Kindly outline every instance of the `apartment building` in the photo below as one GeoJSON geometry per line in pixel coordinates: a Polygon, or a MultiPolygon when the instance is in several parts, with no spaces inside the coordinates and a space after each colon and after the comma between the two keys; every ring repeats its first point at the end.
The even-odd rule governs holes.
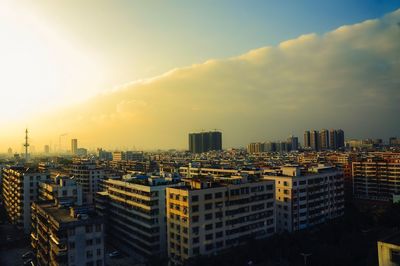
{"type": "Polygon", "coordinates": [[[39,200],[44,201],[52,201],[57,204],[59,203],[64,205],[68,204],[69,205],[83,205],[83,195],[82,186],[77,183],[75,179],[66,176],[62,176],[58,175],[53,179],[48,179],[44,181],[39,183],[39,200]]]}
{"type": "Polygon", "coordinates": [[[319,165],[319,166],[303,169],[299,166],[286,166],[282,167],[278,170],[272,170],[264,176],[264,179],[275,181],[276,192],[275,196],[276,204],[277,230],[280,232],[291,232],[308,228],[341,216],[344,214],[344,182],[343,173],[334,167],[319,165]]]}
{"type": "Polygon", "coordinates": [[[400,233],[397,233],[385,238],[385,239],[378,241],[377,245],[378,247],[378,256],[379,266],[396,266],[400,265],[400,233]]]}
{"type": "Polygon", "coordinates": [[[85,204],[89,204],[93,203],[94,198],[95,194],[99,191],[99,186],[100,180],[104,179],[105,175],[104,169],[98,166],[95,161],[84,159],[75,159],[71,165],[70,174],[76,181],[76,182],[82,186],[83,196],[83,201],[85,204]]]}
{"type": "Polygon", "coordinates": [[[130,252],[134,252],[144,257],[156,256],[165,257],[167,253],[167,236],[165,196],[166,188],[180,185],[180,179],[166,178],[158,176],[136,176],[126,175],[123,180],[107,179],[102,182],[104,191],[98,193],[96,200],[96,208],[99,214],[106,218],[107,232],[106,230],[107,238],[112,239],[114,245],[123,250],[130,252]]]}
{"type": "Polygon", "coordinates": [[[93,211],[86,207],[67,208],[62,206],[58,206],[52,203],[32,203],[32,219],[31,246],[34,252],[36,261],[35,265],[42,266],[101,266],[105,265],[104,233],[104,225],[103,218],[96,215],[93,211]]]}
{"type": "Polygon", "coordinates": [[[40,172],[37,169],[17,166],[9,166],[4,168],[3,167],[2,176],[2,197],[9,221],[25,231],[25,233],[29,233],[30,229],[31,210],[30,206],[32,202],[38,200],[38,183],[47,179],[49,174],[40,172]]]}
{"type": "Polygon", "coordinates": [[[366,158],[352,163],[353,183],[353,193],[356,198],[372,200],[385,201],[389,201],[393,199],[393,194],[400,193],[400,159],[366,158]]]}
{"type": "Polygon", "coordinates": [[[190,162],[189,166],[180,167],[179,170],[179,174],[184,177],[190,178],[197,177],[201,177],[212,176],[216,175],[216,176],[220,175],[224,176],[231,175],[237,175],[244,174],[260,176],[262,175],[262,170],[258,169],[237,169],[215,168],[197,166],[193,166],[190,162]]]}
{"type": "Polygon", "coordinates": [[[275,233],[274,196],[274,181],[262,180],[245,175],[240,176],[216,177],[208,177],[184,179],[186,185],[167,189],[167,212],[168,234],[168,254],[173,264],[183,264],[189,259],[201,255],[211,255],[230,247],[238,245],[254,238],[265,238],[275,233]]]}

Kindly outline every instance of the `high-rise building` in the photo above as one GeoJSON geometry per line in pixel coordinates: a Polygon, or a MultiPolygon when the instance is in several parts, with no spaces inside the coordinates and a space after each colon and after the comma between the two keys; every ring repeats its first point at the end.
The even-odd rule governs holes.
{"type": "Polygon", "coordinates": [[[298,149],[298,137],[293,136],[289,136],[289,137],[287,141],[290,145],[290,150],[295,151],[299,150],[298,149]]]}
{"type": "Polygon", "coordinates": [[[193,153],[201,153],[211,151],[217,151],[222,150],[222,133],[217,131],[212,131],[212,132],[190,133],[189,136],[189,151],[193,153]]]}
{"type": "Polygon", "coordinates": [[[145,257],[157,256],[166,257],[167,251],[166,200],[165,198],[166,188],[179,185],[179,180],[175,180],[171,178],[163,178],[159,176],[133,176],[127,175],[121,180],[106,179],[103,182],[104,191],[97,193],[96,200],[96,208],[99,214],[105,217],[107,229],[106,234],[108,239],[112,239],[113,245],[117,246],[123,251],[129,252],[133,251],[145,257]]]}
{"type": "Polygon", "coordinates": [[[71,151],[73,155],[76,155],[78,150],[78,140],[76,139],[71,139],[71,151]]]}
{"type": "Polygon", "coordinates": [[[310,148],[311,146],[311,140],[310,131],[305,131],[304,134],[304,148],[310,148]]]}
{"type": "Polygon", "coordinates": [[[33,203],[31,208],[32,216],[31,246],[34,252],[36,259],[36,265],[41,266],[79,266],[96,265],[105,266],[104,230],[104,225],[103,218],[99,216],[87,207],[74,207],[69,209],[63,206],[58,206],[51,203],[33,203]]]}
{"type": "Polygon", "coordinates": [[[345,146],[345,140],[344,131],[342,129],[338,129],[337,132],[337,138],[338,148],[344,148],[345,146]]]}
{"type": "Polygon", "coordinates": [[[49,145],[45,145],[44,148],[44,152],[45,154],[49,154],[50,152],[50,146],[49,145]]]}
{"type": "Polygon", "coordinates": [[[344,186],[343,173],[335,168],[328,166],[320,166],[307,169],[302,169],[298,166],[285,166],[277,171],[275,170],[265,174],[264,179],[275,181],[276,191],[275,197],[276,203],[277,230],[281,232],[291,232],[311,227],[325,222],[331,219],[344,215],[344,186]]]}
{"type": "Polygon", "coordinates": [[[26,234],[30,231],[31,212],[30,206],[32,202],[38,200],[38,192],[39,182],[48,179],[48,174],[40,172],[34,168],[30,168],[14,166],[4,167],[2,173],[2,197],[7,215],[12,224],[14,224],[23,229],[26,234]]]}
{"type": "Polygon", "coordinates": [[[274,181],[252,179],[249,175],[242,176],[234,176],[207,178],[191,178],[185,180],[185,185],[180,187],[168,188],[166,197],[167,201],[168,255],[174,264],[183,264],[189,259],[201,255],[211,255],[228,248],[239,245],[251,239],[257,239],[269,237],[275,233],[275,220],[274,181]]]}
{"type": "Polygon", "coordinates": [[[322,150],[326,150],[330,148],[329,142],[330,140],[329,135],[329,131],[326,129],[322,129],[320,132],[320,147],[322,150]]]}
{"type": "Polygon", "coordinates": [[[319,151],[320,149],[320,141],[319,132],[315,130],[312,130],[310,133],[310,146],[312,150],[319,151]]]}
{"type": "Polygon", "coordinates": [[[265,148],[265,143],[262,143],[258,142],[256,143],[252,143],[248,144],[247,148],[247,152],[250,153],[260,153],[266,151],[265,148]]]}
{"type": "Polygon", "coordinates": [[[329,145],[330,149],[335,150],[338,148],[338,140],[337,131],[333,129],[330,130],[329,139],[329,145]]]}

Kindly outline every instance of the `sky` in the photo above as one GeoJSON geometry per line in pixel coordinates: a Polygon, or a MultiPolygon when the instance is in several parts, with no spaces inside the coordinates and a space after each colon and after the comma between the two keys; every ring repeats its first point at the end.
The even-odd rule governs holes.
{"type": "Polygon", "coordinates": [[[69,138],[78,138],[81,146],[93,148],[124,149],[187,148],[187,132],[218,129],[223,132],[223,147],[245,146],[248,142],[283,139],[290,134],[301,136],[304,129],[343,128],[347,137],[355,138],[400,136],[396,113],[400,113],[399,101],[399,77],[400,1],[100,1],[0,1],[0,80],[2,100],[0,107],[0,151],[11,147],[16,151],[20,150],[25,126],[30,128],[32,144],[39,152],[45,144],[51,144],[54,150],[59,143],[67,150],[69,138]]]}

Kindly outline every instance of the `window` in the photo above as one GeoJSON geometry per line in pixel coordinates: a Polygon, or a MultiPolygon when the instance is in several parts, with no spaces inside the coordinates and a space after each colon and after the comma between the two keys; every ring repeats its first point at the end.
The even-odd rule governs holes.
{"type": "Polygon", "coordinates": [[[217,199],[218,198],[222,198],[222,194],[223,196],[222,192],[217,192],[219,193],[215,193],[215,198],[217,199]]]}
{"type": "Polygon", "coordinates": [[[205,229],[208,230],[212,230],[213,228],[213,224],[207,224],[206,226],[205,224],[205,229]]]}
{"type": "Polygon", "coordinates": [[[212,203],[209,203],[205,204],[205,209],[208,210],[212,209],[212,203]]]}
{"type": "Polygon", "coordinates": [[[86,265],[87,266],[93,266],[93,264],[94,266],[93,261],[89,261],[91,262],[87,262],[86,265]]]}
{"type": "Polygon", "coordinates": [[[96,230],[95,228],[96,232],[101,232],[101,226],[102,228],[101,224],[97,224],[96,226],[96,230]]]}
{"type": "Polygon", "coordinates": [[[97,260],[96,262],[96,266],[103,266],[103,264],[102,260],[97,260]]]}
{"type": "Polygon", "coordinates": [[[199,237],[196,237],[192,239],[193,243],[194,244],[199,243],[199,237]]]}
{"type": "Polygon", "coordinates": [[[75,249],[75,242],[69,242],[69,249],[75,249]]]}
{"type": "Polygon", "coordinates": [[[205,200],[211,200],[212,198],[212,194],[205,194],[204,197],[205,200]]]}
{"type": "Polygon", "coordinates": [[[92,239],[88,239],[87,241],[86,239],[86,245],[89,246],[93,245],[93,240],[92,239]]]}
{"type": "Polygon", "coordinates": [[[207,234],[205,237],[206,240],[212,240],[213,238],[213,234],[207,234]]]}
{"type": "Polygon", "coordinates": [[[96,244],[101,244],[101,238],[96,238],[96,244]]]}
{"type": "Polygon", "coordinates": [[[197,248],[193,248],[193,255],[199,255],[199,249],[200,251],[199,247],[195,247],[197,248]]]}
{"type": "Polygon", "coordinates": [[[192,212],[198,212],[199,210],[199,206],[198,205],[194,205],[193,207],[192,205],[192,212]]]}
{"type": "Polygon", "coordinates": [[[90,233],[93,232],[93,227],[91,225],[87,225],[85,228],[86,233],[90,233]]]}
{"type": "Polygon", "coordinates": [[[71,229],[69,229],[68,232],[70,236],[76,235],[75,234],[75,229],[73,228],[71,229]]]}
{"type": "Polygon", "coordinates": [[[224,237],[223,236],[223,232],[221,231],[219,232],[218,232],[215,234],[216,238],[224,237]]]}
{"type": "Polygon", "coordinates": [[[197,234],[199,233],[199,227],[193,227],[192,229],[192,233],[197,234]]]}
{"type": "Polygon", "coordinates": [[[197,216],[193,216],[192,218],[192,222],[194,222],[194,223],[199,221],[199,216],[195,215],[197,216]]]}
{"type": "Polygon", "coordinates": [[[217,228],[221,228],[223,225],[223,223],[221,222],[219,222],[215,224],[216,229],[217,228]]]}
{"type": "Polygon", "coordinates": [[[205,249],[208,251],[213,249],[213,244],[210,244],[206,245],[205,249]]]}
{"type": "Polygon", "coordinates": [[[86,252],[86,257],[88,258],[92,258],[93,256],[93,251],[90,250],[86,252]]]}
{"type": "Polygon", "coordinates": [[[196,202],[200,199],[199,198],[196,194],[196,196],[192,196],[191,198],[192,202],[196,202]]]}
{"type": "Polygon", "coordinates": [[[212,213],[205,214],[205,218],[204,216],[205,220],[211,220],[213,217],[212,213]]]}
{"type": "Polygon", "coordinates": [[[400,265],[400,250],[396,250],[392,249],[390,251],[390,256],[391,262],[395,264],[400,265]]]}
{"type": "Polygon", "coordinates": [[[96,252],[99,257],[101,254],[101,249],[97,249],[97,250],[96,252]]]}

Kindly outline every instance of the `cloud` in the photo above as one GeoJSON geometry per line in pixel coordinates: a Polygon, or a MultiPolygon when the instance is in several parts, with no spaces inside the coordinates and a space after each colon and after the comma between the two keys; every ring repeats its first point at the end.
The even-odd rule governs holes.
{"type": "Polygon", "coordinates": [[[134,145],[140,148],[186,148],[187,133],[196,130],[219,129],[223,131],[224,147],[243,146],[252,141],[283,139],[292,132],[300,136],[303,130],[311,128],[343,128],[348,136],[361,137],[387,137],[400,131],[398,120],[400,109],[400,9],[379,19],[369,20],[353,25],[347,25],[322,35],[306,34],[294,39],[285,41],[275,47],[262,47],[233,58],[218,60],[210,60],[204,63],[172,70],[159,77],[133,82],[109,93],[101,95],[83,104],[58,114],[58,120],[63,122],[56,129],[63,127],[75,132],[89,146],[115,147],[125,145],[134,145]],[[80,117],[79,121],[70,117],[80,117]]]}

